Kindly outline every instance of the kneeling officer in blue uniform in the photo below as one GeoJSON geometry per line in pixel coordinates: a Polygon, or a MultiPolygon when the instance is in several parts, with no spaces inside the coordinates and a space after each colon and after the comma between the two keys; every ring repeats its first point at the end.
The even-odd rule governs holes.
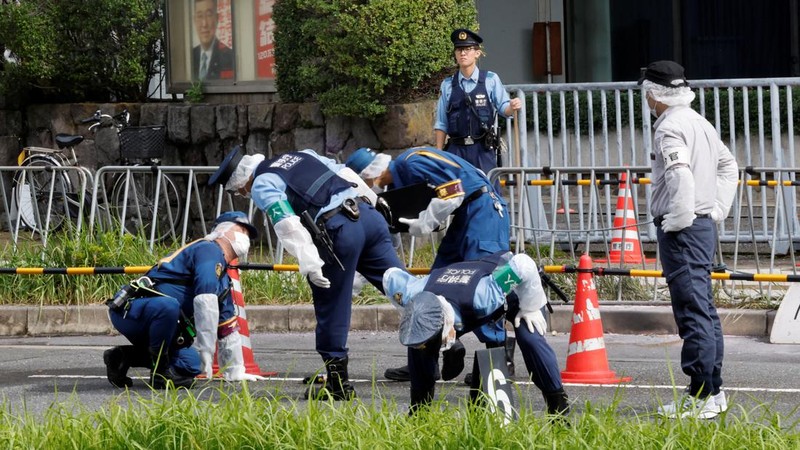
{"type": "Polygon", "coordinates": [[[347,341],[351,318],[353,282],[356,270],[380,290],[383,274],[389,267],[404,267],[393,247],[386,220],[366,199],[365,194],[370,190],[354,172],[343,165],[316,154],[312,149],[290,152],[267,159],[262,155],[243,155],[237,146],[230,152],[209,181],[210,185],[223,184],[226,191],[252,198],[255,204],[268,215],[280,242],[289,253],[297,258],[300,273],[307,277],[312,293],[316,322],[316,349],[323,361],[327,374],[326,384],[320,389],[312,385],[307,393],[309,397],[348,400],[356,396],[355,391],[349,380],[347,341]]]}
{"type": "Polygon", "coordinates": [[[431,402],[435,392],[435,375],[440,350],[444,350],[444,363],[440,374],[445,381],[456,377],[463,369],[464,350],[457,341],[459,337],[491,321],[504,317],[514,325],[518,344],[533,383],[543,392],[547,413],[565,415],[569,412],[568,397],[564,390],[555,353],[544,338],[547,324],[541,310],[547,302],[536,265],[529,256],[523,254],[513,255],[509,252],[499,252],[479,260],[467,261],[432,270],[429,276],[418,278],[402,270],[389,269],[384,276],[385,292],[395,305],[403,309],[399,335],[401,344],[408,346],[408,361],[411,377],[411,413],[431,402]]]}
{"type": "Polygon", "coordinates": [[[117,346],[105,351],[103,356],[109,382],[118,387],[130,387],[133,383],[127,372],[130,367],[151,368],[151,385],[156,388],[164,388],[171,384],[177,387],[190,387],[196,375],[205,374],[209,380],[212,376],[212,363],[216,345],[223,376],[228,381],[256,380],[262,377],[245,373],[237,317],[230,290],[230,279],[227,273],[228,264],[235,259],[244,260],[249,250],[250,240],[257,237],[257,232],[243,212],[225,212],[216,219],[214,229],[204,238],[191,242],[161,260],[143,276],[124,286],[108,303],[110,320],[114,327],[130,341],[131,345],[117,346]]]}

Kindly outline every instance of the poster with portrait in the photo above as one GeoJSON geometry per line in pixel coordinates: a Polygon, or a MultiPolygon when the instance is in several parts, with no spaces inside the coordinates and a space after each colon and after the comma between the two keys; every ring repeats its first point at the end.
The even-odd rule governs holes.
{"type": "Polygon", "coordinates": [[[192,45],[192,80],[200,81],[233,80],[235,75],[235,60],[233,46],[232,14],[231,0],[194,0],[192,15],[193,30],[192,45]]]}
{"type": "Polygon", "coordinates": [[[274,68],[275,64],[274,39],[275,23],[272,16],[274,0],[257,0],[255,13],[256,21],[255,35],[256,47],[256,57],[257,77],[273,79],[275,78],[274,68]]]}

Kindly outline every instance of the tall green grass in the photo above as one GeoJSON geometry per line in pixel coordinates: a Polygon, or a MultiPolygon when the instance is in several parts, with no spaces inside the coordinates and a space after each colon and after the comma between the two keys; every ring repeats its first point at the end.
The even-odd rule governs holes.
{"type": "Polygon", "coordinates": [[[588,403],[564,422],[523,408],[518,420],[504,425],[502,417],[483,408],[462,402],[458,405],[437,401],[411,418],[393,399],[376,398],[371,401],[333,402],[296,400],[271,392],[250,393],[246,384],[240,389],[223,386],[188,392],[171,390],[143,396],[133,393],[122,394],[94,410],[73,402],[54,404],[41,418],[29,413],[12,414],[9,407],[0,408],[0,447],[19,449],[232,449],[483,449],[487,448],[506,449],[787,449],[800,448],[800,436],[795,429],[785,427],[777,414],[754,419],[744,415],[725,414],[716,420],[669,420],[633,413],[619,414],[616,403],[598,408],[588,403]]]}

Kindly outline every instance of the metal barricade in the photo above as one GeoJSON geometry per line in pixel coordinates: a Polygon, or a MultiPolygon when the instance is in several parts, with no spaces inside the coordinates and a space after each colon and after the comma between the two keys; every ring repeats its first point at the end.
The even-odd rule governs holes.
{"type": "Polygon", "coordinates": [[[76,235],[81,233],[93,181],[93,174],[86,167],[53,165],[0,166],[0,174],[3,180],[0,184],[0,189],[3,198],[4,228],[9,231],[12,243],[16,246],[21,233],[29,231],[32,239],[40,240],[45,247],[53,231],[64,229],[76,235]]]}

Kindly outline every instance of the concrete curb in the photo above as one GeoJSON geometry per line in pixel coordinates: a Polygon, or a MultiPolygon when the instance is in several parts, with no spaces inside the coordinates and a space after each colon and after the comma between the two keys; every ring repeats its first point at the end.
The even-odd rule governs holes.
{"type": "MultiPolygon", "coordinates": [[[[118,334],[109,321],[106,307],[102,305],[84,306],[0,306],[0,336],[102,335],[118,334]]],[[[605,332],[619,334],[678,334],[669,304],[664,303],[653,304],[611,302],[599,304],[605,332]]],[[[254,306],[246,307],[246,317],[251,332],[312,332],[316,325],[313,307],[309,305],[275,306],[254,306]]],[[[719,309],[725,335],[752,336],[769,336],[776,311],[760,310],[719,309]]],[[[393,306],[387,305],[353,306],[351,329],[361,331],[393,331],[399,328],[399,314],[393,306]]],[[[557,305],[550,319],[550,329],[555,332],[570,333],[572,305],[557,305]]]]}

